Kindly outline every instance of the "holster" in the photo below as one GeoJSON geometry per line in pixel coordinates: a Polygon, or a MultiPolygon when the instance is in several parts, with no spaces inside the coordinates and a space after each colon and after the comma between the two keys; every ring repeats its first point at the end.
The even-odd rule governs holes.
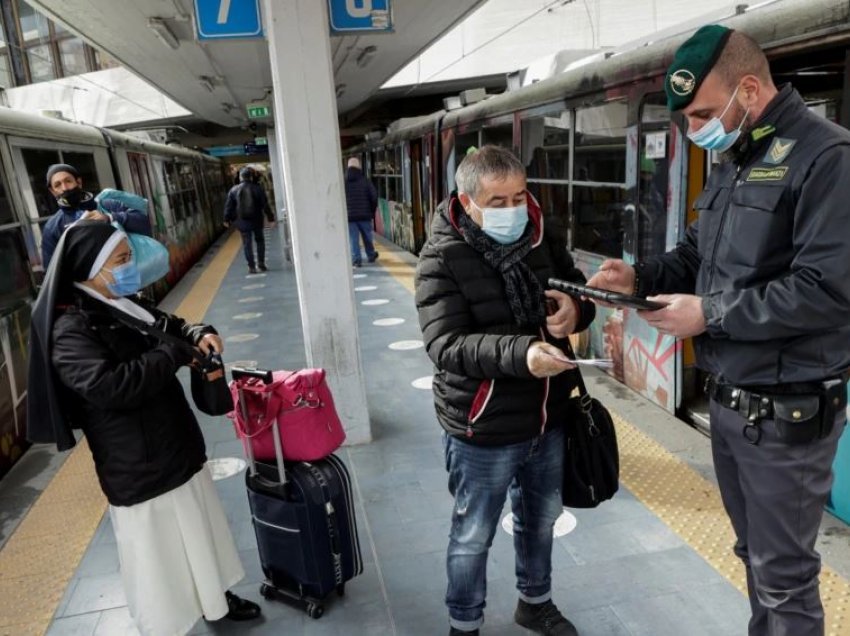
{"type": "Polygon", "coordinates": [[[807,443],[817,438],[826,438],[832,431],[837,415],[845,409],[847,401],[845,382],[840,378],[820,382],[819,392],[809,394],[794,394],[773,396],[774,421],[778,436],[781,441],[791,444],[807,443]]]}

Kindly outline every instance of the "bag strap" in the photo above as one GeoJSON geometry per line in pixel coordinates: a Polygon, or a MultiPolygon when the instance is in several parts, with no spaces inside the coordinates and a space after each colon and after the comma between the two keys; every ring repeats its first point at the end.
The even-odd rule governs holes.
{"type": "Polygon", "coordinates": [[[201,354],[191,345],[184,340],[178,337],[156,328],[139,319],[124,313],[105,303],[101,303],[107,312],[118,321],[143,333],[159,340],[185,349],[189,351],[194,359],[200,362],[204,362],[208,359],[201,354]]]}
{"type": "MultiPolygon", "coordinates": [[[[584,413],[589,413],[592,399],[587,390],[580,368],[576,365],[574,371],[579,391],[579,401],[581,408],[584,413]]],[[[567,357],[574,360],[577,358],[569,338],[566,338],[566,349],[567,357]]]]}

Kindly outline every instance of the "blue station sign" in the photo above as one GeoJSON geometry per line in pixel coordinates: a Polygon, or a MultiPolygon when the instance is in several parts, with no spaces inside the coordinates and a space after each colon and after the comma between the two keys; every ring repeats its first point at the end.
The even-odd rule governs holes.
{"type": "Polygon", "coordinates": [[[328,0],[329,6],[330,30],[332,34],[343,34],[351,32],[392,32],[392,25],[390,0],[328,0]]]}
{"type": "Polygon", "coordinates": [[[259,0],[194,0],[198,40],[237,38],[263,38],[263,33],[259,0]]]}

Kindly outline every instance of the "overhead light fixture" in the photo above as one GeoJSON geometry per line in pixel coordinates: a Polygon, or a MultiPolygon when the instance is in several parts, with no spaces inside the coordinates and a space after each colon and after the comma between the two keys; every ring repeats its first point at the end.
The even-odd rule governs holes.
{"type": "Polygon", "coordinates": [[[364,47],[357,57],[355,61],[358,67],[363,68],[367,66],[371,61],[374,57],[377,51],[377,47],[373,45],[368,46],[364,47]]]}
{"type": "Polygon", "coordinates": [[[180,42],[176,35],[172,32],[163,18],[153,17],[148,19],[148,27],[152,30],[159,40],[174,50],[177,50],[180,46],[180,42]]]}

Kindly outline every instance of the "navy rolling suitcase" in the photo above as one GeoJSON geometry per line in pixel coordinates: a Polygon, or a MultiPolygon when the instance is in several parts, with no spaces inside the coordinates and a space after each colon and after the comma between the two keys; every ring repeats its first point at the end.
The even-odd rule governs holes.
{"type": "MultiPolygon", "coordinates": [[[[348,472],[342,461],[333,454],[315,462],[283,462],[279,435],[275,424],[274,437],[277,465],[254,462],[250,444],[244,444],[250,467],[245,479],[262,569],[267,580],[261,587],[263,597],[295,601],[303,606],[310,617],[319,618],[324,613],[324,599],[333,591],[343,595],[346,581],[361,573],[363,569],[353,505],[352,489],[348,472]]],[[[271,381],[271,372],[233,367],[232,376],[238,387],[240,378],[257,377],[271,381]]]]}

